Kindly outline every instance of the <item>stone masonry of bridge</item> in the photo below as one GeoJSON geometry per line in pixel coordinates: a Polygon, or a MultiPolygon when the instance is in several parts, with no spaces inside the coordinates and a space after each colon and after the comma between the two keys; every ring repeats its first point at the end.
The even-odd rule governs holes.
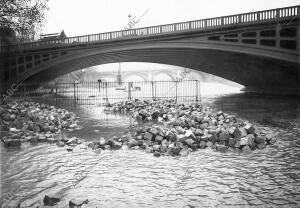
{"type": "Polygon", "coordinates": [[[300,95],[300,6],[281,8],[228,16],[142,28],[81,36],[49,41],[40,41],[11,45],[1,48],[1,76],[1,83],[7,82],[11,83],[43,81],[47,81],[76,70],[101,64],[120,62],[145,62],[166,64],[184,67],[205,72],[236,82],[245,86],[247,91],[266,93],[289,94],[300,95]]]}

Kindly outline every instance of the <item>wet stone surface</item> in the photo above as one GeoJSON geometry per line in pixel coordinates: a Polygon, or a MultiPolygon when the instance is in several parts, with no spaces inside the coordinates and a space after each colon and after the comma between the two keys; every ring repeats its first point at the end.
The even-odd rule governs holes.
{"type": "MultiPolygon", "coordinates": [[[[25,102],[23,103],[9,103],[9,104],[0,106],[0,111],[1,135],[1,139],[3,142],[5,147],[9,147],[11,146],[15,147],[21,146],[21,143],[25,142],[29,142],[33,143],[42,142],[57,143],[60,145],[62,145],[61,141],[64,141],[64,136],[62,133],[63,130],[81,129],[77,124],[77,119],[74,114],[64,109],[56,108],[53,106],[31,102],[25,102]]],[[[67,139],[65,142],[69,142],[67,139]]],[[[77,143],[80,142],[76,140],[77,143]]]]}
{"type": "Polygon", "coordinates": [[[21,146],[21,142],[46,142],[53,143],[60,147],[67,146],[67,151],[72,152],[75,146],[82,144],[83,148],[87,147],[93,150],[116,150],[127,147],[133,149],[142,149],[149,153],[153,153],[154,157],[167,156],[187,156],[190,152],[207,148],[220,152],[235,151],[246,153],[251,153],[252,150],[265,148],[267,145],[274,144],[276,140],[276,136],[273,132],[261,131],[252,124],[247,121],[239,119],[222,111],[214,112],[208,107],[204,107],[199,104],[192,104],[176,103],[172,100],[161,100],[143,101],[137,100],[112,104],[106,107],[106,111],[117,113],[128,113],[136,120],[144,123],[144,126],[136,128],[131,132],[120,137],[105,138],[101,137],[98,141],[90,142],[85,142],[75,137],[68,138],[61,132],[65,129],[79,128],[74,114],[62,109],[57,109],[52,106],[29,102],[21,103],[13,103],[6,106],[2,106],[0,110],[2,119],[2,123],[1,127],[4,135],[1,139],[6,147],[15,146],[21,146]]]}
{"type": "Polygon", "coordinates": [[[272,132],[264,130],[260,130],[246,120],[239,119],[222,111],[214,112],[208,107],[204,107],[199,104],[178,104],[171,100],[161,100],[143,101],[138,100],[134,101],[128,101],[112,104],[107,106],[107,110],[114,113],[128,113],[138,121],[145,122],[145,126],[137,128],[132,134],[126,135],[121,138],[113,138],[106,141],[106,144],[112,144],[116,141],[131,148],[138,146],[157,157],[164,155],[171,156],[185,156],[190,152],[200,149],[210,148],[213,150],[222,152],[231,151],[236,151],[246,153],[250,153],[252,150],[265,148],[268,145],[273,144],[276,139],[276,135],[272,132]],[[153,122],[148,125],[146,124],[151,121],[153,122]]]}

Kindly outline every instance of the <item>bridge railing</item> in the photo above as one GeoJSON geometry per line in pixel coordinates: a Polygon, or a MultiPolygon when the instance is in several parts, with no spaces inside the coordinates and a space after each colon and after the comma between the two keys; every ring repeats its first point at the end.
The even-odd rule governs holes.
{"type": "Polygon", "coordinates": [[[46,48],[53,47],[61,47],[73,45],[84,44],[98,42],[102,42],[114,40],[127,39],[131,39],[143,37],[148,37],[166,34],[194,31],[199,31],[212,30],[235,25],[256,24],[290,19],[295,18],[300,16],[300,5],[296,6],[274,9],[254,12],[211,18],[178,23],[154,26],[134,29],[117,31],[95,34],[71,37],[63,39],[43,41],[43,40],[13,45],[10,45],[8,51],[22,50],[26,50],[46,48]]]}

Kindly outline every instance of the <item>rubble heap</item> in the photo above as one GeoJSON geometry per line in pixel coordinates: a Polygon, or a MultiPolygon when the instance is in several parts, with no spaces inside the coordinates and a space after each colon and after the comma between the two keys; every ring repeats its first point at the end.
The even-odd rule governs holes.
{"type": "Polygon", "coordinates": [[[1,139],[6,147],[11,146],[20,146],[22,142],[50,142],[52,143],[57,142],[62,139],[61,131],[65,129],[74,129],[78,128],[76,118],[74,114],[64,109],[56,108],[53,106],[31,102],[15,103],[17,102],[0,106],[1,139]]]}
{"type": "Polygon", "coordinates": [[[103,139],[101,146],[99,141],[99,148],[103,148],[107,145],[115,149],[125,144],[130,148],[141,148],[149,152],[154,154],[154,156],[167,155],[177,156],[178,155],[187,155],[190,151],[194,151],[200,149],[210,148],[217,151],[224,152],[229,150],[234,151],[240,151],[248,153],[256,149],[264,149],[267,145],[274,144],[276,140],[275,133],[263,130],[259,131],[259,129],[249,122],[241,119],[237,119],[235,115],[230,115],[221,111],[217,112],[213,112],[211,108],[202,106],[199,104],[192,104],[188,105],[183,103],[177,104],[171,100],[163,100],[143,101],[138,100],[134,101],[127,101],[106,106],[108,111],[116,113],[129,113],[138,121],[152,121],[150,126],[137,128],[133,135],[129,137],[125,136],[118,138],[109,139],[105,144],[103,139]]]}
{"type": "Polygon", "coordinates": [[[172,100],[163,100],[143,101],[137,100],[135,101],[126,101],[106,106],[106,111],[117,113],[125,113],[135,118],[141,125],[137,126],[134,130],[126,135],[105,139],[102,137],[96,141],[82,144],[82,140],[75,137],[67,138],[61,133],[63,129],[71,129],[78,128],[76,118],[74,114],[63,109],[57,109],[52,106],[30,102],[20,103],[13,103],[0,107],[1,138],[5,146],[20,146],[22,142],[26,141],[33,142],[41,142],[46,141],[51,143],[55,143],[60,147],[67,146],[67,151],[73,151],[73,147],[79,145],[100,152],[107,149],[114,150],[127,148],[134,149],[144,149],[146,152],[151,153],[158,157],[162,155],[177,156],[187,156],[189,152],[207,148],[220,152],[235,151],[249,153],[256,149],[264,149],[268,145],[273,145],[276,141],[275,133],[264,130],[259,130],[254,124],[223,112],[213,112],[211,108],[202,106],[198,103],[192,104],[179,104],[172,100]]]}

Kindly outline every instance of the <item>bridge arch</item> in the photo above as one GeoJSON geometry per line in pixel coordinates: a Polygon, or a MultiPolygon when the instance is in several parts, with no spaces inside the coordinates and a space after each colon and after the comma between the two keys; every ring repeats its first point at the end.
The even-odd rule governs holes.
{"type": "Polygon", "coordinates": [[[5,59],[5,71],[4,75],[6,81],[13,76],[13,80],[8,81],[21,81],[25,79],[40,81],[50,79],[75,70],[95,65],[118,62],[142,62],[159,63],[185,67],[215,75],[244,85],[249,90],[264,92],[274,92],[300,94],[300,49],[299,45],[300,21],[300,5],[295,6],[213,18],[142,28],[123,31],[118,31],[67,38],[63,40],[51,41],[46,42],[42,41],[32,42],[14,46],[10,46],[8,52],[12,56],[5,59]]]}
{"type": "Polygon", "coordinates": [[[115,43],[102,48],[102,46],[94,47],[84,46],[73,51],[65,51],[66,54],[32,68],[33,69],[15,78],[19,80],[26,78],[33,81],[48,80],[76,70],[97,65],[119,62],[144,62],[164,64],[179,66],[201,71],[227,79],[245,86],[252,90],[274,92],[274,88],[278,88],[281,92],[293,90],[297,95],[300,90],[299,84],[300,82],[299,61],[294,54],[288,51],[280,50],[275,49],[271,50],[264,47],[255,47],[252,45],[233,44],[226,42],[206,41],[196,36],[189,39],[184,38],[180,41],[168,40],[151,40],[147,41],[142,44],[138,41],[130,42],[126,44],[115,43]]]}
{"type": "Polygon", "coordinates": [[[245,86],[251,87],[255,86],[262,89],[273,91],[275,86],[287,89],[291,83],[298,86],[299,80],[299,72],[297,64],[260,55],[244,52],[238,52],[233,50],[225,49],[219,46],[209,48],[207,44],[200,44],[197,49],[195,45],[185,44],[178,45],[169,43],[162,47],[162,45],[154,47],[144,46],[115,49],[108,51],[102,51],[98,49],[91,49],[84,53],[71,54],[64,57],[60,57],[48,64],[34,69],[28,77],[32,80],[36,80],[51,79],[79,69],[96,65],[118,62],[145,62],[166,64],[190,68],[195,70],[199,70],[211,74],[227,79],[245,86]],[[272,65],[273,69],[268,69],[272,65]]]}

